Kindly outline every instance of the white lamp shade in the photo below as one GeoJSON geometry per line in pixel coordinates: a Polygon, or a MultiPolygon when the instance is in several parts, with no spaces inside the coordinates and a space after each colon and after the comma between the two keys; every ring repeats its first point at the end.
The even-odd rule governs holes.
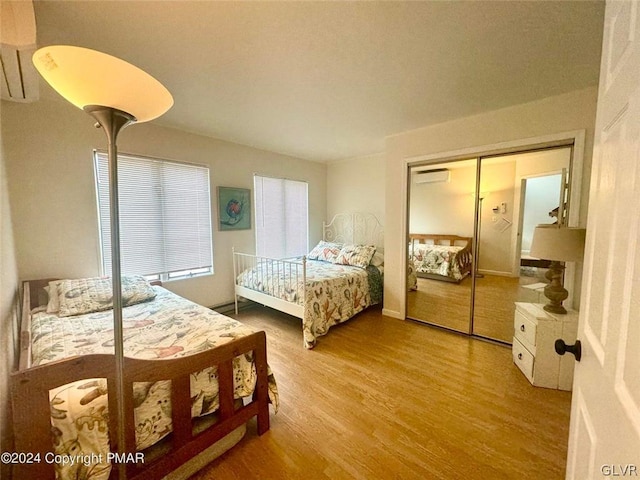
{"type": "Polygon", "coordinates": [[[556,261],[582,262],[584,253],[585,229],[577,228],[560,227],[553,225],[540,225],[535,228],[530,251],[530,256],[542,259],[556,261]]]}
{"type": "Polygon", "coordinates": [[[93,50],[75,46],[59,45],[40,48],[34,53],[32,60],[37,70],[52,87],[69,102],[82,109],[86,106],[93,105],[114,108],[134,116],[137,122],[144,122],[152,120],[164,114],[173,104],[173,98],[167,89],[156,79],[137,67],[110,55],[93,50]]]}

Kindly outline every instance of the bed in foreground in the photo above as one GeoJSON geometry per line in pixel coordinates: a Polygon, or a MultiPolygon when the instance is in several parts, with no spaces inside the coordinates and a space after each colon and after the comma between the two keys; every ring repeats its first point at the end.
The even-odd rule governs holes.
{"type": "Polygon", "coordinates": [[[417,234],[409,234],[409,268],[419,277],[454,282],[459,282],[471,272],[472,262],[472,256],[471,252],[472,238],[455,235],[433,234],[417,234]]]}
{"type": "MultiPolygon", "coordinates": [[[[143,300],[133,305],[128,282],[123,277],[123,298],[127,306],[123,308],[125,411],[125,443],[127,478],[162,478],[182,465],[221,439],[239,441],[243,434],[239,431],[251,417],[257,416],[258,434],[269,429],[269,400],[277,410],[278,399],[277,388],[266,362],[266,340],[264,332],[254,332],[234,320],[184,299],[159,286],[143,288],[143,300]]],[[[19,478],[52,478],[95,479],[114,478],[117,474],[116,459],[109,452],[119,451],[116,444],[117,417],[107,413],[117,411],[116,396],[106,394],[115,391],[116,372],[113,351],[112,311],[104,309],[104,302],[90,301],[80,292],[106,279],[90,279],[89,285],[84,280],[55,283],[36,281],[24,283],[23,316],[20,369],[12,374],[12,401],[16,451],[38,453],[43,461],[14,465],[14,477],[19,478]],[[45,286],[58,291],[59,305],[52,304],[42,290],[45,286]],[[63,464],[67,458],[78,458],[78,462],[63,464]]]]}
{"type": "Polygon", "coordinates": [[[234,269],[236,305],[238,296],[246,298],[302,319],[304,346],[309,349],[315,347],[318,337],[326,334],[330,327],[349,319],[366,308],[382,302],[383,244],[384,237],[382,226],[374,215],[361,213],[337,214],[330,223],[323,225],[323,240],[307,256],[293,259],[275,259],[234,252],[234,269]]]}

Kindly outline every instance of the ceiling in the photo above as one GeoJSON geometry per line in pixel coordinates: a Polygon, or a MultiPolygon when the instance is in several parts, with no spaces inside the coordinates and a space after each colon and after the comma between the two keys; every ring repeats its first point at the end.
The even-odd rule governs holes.
{"type": "MultiPolygon", "coordinates": [[[[158,78],[172,93],[176,104],[155,123],[170,127],[306,159],[327,162],[383,152],[385,136],[595,85],[598,81],[604,2],[573,1],[281,2],[153,1],[55,1],[34,1],[38,45],[69,44],[100,50],[131,62],[158,78]]],[[[57,95],[41,81],[41,97],[57,95]]]]}

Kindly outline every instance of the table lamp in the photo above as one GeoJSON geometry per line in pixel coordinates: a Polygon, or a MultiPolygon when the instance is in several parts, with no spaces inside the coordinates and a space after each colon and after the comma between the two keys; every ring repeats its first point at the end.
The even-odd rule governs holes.
{"type": "Polygon", "coordinates": [[[567,314],[566,310],[561,303],[568,298],[568,292],[562,285],[564,265],[559,262],[582,262],[584,253],[585,229],[564,227],[555,225],[538,225],[534,230],[533,238],[530,251],[530,256],[546,260],[552,260],[549,269],[545,276],[550,282],[544,289],[544,294],[550,301],[542,308],[549,312],[559,314],[567,314]]]}

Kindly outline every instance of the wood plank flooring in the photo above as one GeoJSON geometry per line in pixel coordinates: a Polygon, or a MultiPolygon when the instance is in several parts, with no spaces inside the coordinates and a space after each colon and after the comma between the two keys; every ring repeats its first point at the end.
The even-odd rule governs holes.
{"type": "MultiPolygon", "coordinates": [[[[516,301],[538,301],[537,297],[521,286],[541,281],[536,277],[509,277],[486,274],[481,278],[476,278],[476,293],[474,309],[474,334],[508,343],[512,343],[513,333],[513,323],[516,301]]],[[[431,279],[418,278],[418,290],[407,293],[407,315],[412,318],[467,333],[469,328],[469,321],[471,297],[471,277],[466,277],[459,284],[431,279]]]]}
{"type": "Polygon", "coordinates": [[[459,283],[455,283],[423,278],[417,278],[418,289],[407,293],[407,315],[411,318],[442,326],[465,333],[469,331],[469,321],[471,298],[471,278],[467,276],[459,283]]]}
{"type": "Polygon", "coordinates": [[[279,412],[271,415],[271,430],[257,437],[255,421],[251,421],[245,438],[235,447],[198,473],[193,479],[483,479],[564,479],[571,393],[533,387],[513,364],[509,348],[454,334],[413,322],[381,316],[380,309],[369,309],[346,323],[332,328],[312,351],[303,349],[300,320],[264,307],[256,307],[240,313],[238,317],[243,323],[267,332],[269,362],[278,382],[281,404],[279,412]]]}

